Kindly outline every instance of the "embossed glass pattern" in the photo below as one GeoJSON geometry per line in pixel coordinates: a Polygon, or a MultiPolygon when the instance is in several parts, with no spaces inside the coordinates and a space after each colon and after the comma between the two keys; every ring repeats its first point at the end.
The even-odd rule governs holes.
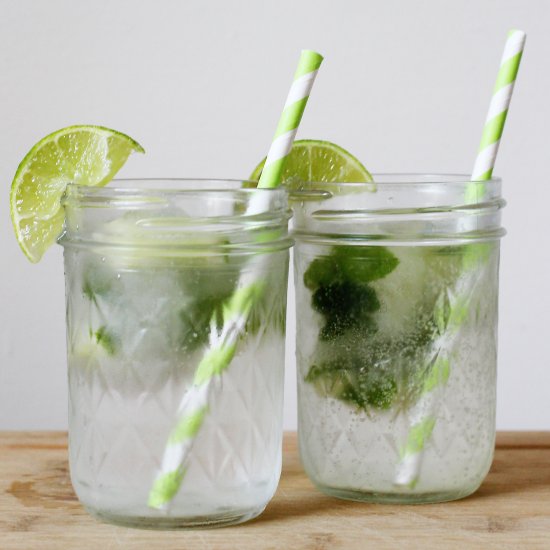
{"type": "Polygon", "coordinates": [[[299,439],[301,458],[309,478],[324,492],[341,498],[386,502],[437,502],[464,497],[477,489],[487,473],[494,455],[499,241],[503,233],[500,223],[500,181],[474,183],[456,176],[377,176],[374,184],[320,185],[294,197],[295,257],[299,439]]]}
{"type": "Polygon", "coordinates": [[[281,452],[284,346],[288,252],[286,199],[283,192],[273,192],[269,201],[271,212],[252,220],[242,215],[253,191],[240,191],[238,182],[138,182],[122,182],[120,190],[75,190],[66,198],[67,231],[61,242],[65,247],[69,384],[69,436],[71,480],[80,501],[94,514],[109,521],[134,526],[160,528],[218,525],[240,522],[260,514],[275,491],[281,470],[281,452]],[[214,386],[208,412],[191,451],[181,488],[166,510],[154,510],[147,505],[149,491],[160,467],[167,439],[176,422],[178,406],[192,382],[194,372],[207,347],[212,318],[222,314],[224,300],[230,296],[240,276],[247,270],[266,283],[268,290],[253,307],[234,358],[214,386]],[[272,239],[259,246],[253,234],[269,228],[272,239]]]}

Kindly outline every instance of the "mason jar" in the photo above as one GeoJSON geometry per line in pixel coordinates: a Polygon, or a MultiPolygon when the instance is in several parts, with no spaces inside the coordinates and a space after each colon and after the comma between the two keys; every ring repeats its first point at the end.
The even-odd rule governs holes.
{"type": "Polygon", "coordinates": [[[103,189],[69,185],[64,200],[67,227],[60,241],[64,247],[69,385],[69,445],[71,482],[80,501],[92,514],[116,524],[152,528],[216,526],[241,522],[259,515],[275,492],[281,469],[282,421],[285,321],[289,241],[287,199],[284,190],[242,189],[242,182],[198,180],[120,180],[103,189]]]}
{"type": "Polygon", "coordinates": [[[495,415],[499,242],[505,231],[501,228],[501,181],[471,182],[467,176],[394,174],[374,176],[375,184],[311,184],[308,190],[293,196],[297,327],[298,421],[300,455],[307,474],[320,491],[337,497],[361,501],[407,503],[438,502],[466,497],[479,487],[491,466],[495,436],[495,415]]]}

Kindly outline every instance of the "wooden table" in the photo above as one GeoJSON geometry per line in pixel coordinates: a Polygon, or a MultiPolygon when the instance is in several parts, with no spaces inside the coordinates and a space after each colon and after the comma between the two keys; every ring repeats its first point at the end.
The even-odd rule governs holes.
{"type": "Polygon", "coordinates": [[[39,432],[0,432],[0,550],[23,549],[147,549],[155,550],[208,549],[212,550],[239,549],[312,549],[460,548],[501,549],[508,548],[550,548],[550,432],[498,434],[495,459],[489,475],[478,492],[465,500],[437,505],[404,506],[364,504],[339,500],[325,496],[316,491],[303,472],[298,458],[295,433],[285,435],[283,472],[278,491],[264,513],[257,519],[239,526],[207,531],[147,531],[123,528],[98,522],[83,510],[72,491],[67,470],[67,438],[65,433],[39,432]]]}

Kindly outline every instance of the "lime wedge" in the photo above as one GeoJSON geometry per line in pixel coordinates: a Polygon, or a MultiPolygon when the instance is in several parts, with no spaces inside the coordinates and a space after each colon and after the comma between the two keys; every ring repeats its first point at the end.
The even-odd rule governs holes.
{"type": "Polygon", "coordinates": [[[57,131],[45,137],[32,148],[19,165],[12,184],[10,198],[11,217],[19,245],[31,262],[38,262],[46,250],[52,245],[63,230],[64,214],[60,201],[68,183],[92,186],[102,186],[109,182],[123,165],[132,152],[144,152],[143,148],[135,141],[126,135],[107,128],[96,126],[72,126],[57,131]]]}
{"type": "MultiPolygon", "coordinates": [[[[373,181],[372,176],[357,158],[341,147],[331,142],[318,140],[297,140],[294,144],[285,164],[282,179],[283,184],[293,190],[308,189],[306,182],[327,183],[345,182],[350,183],[367,183],[373,181]]],[[[264,158],[250,176],[250,180],[258,181],[265,162],[264,158]]]]}

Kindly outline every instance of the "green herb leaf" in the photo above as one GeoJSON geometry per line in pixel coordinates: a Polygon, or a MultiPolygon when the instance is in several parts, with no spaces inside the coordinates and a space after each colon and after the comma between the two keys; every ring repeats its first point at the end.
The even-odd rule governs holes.
{"type": "Polygon", "coordinates": [[[97,343],[102,346],[109,355],[115,355],[118,347],[117,339],[114,334],[112,334],[106,326],[102,326],[94,333],[94,337],[97,343]]]}

